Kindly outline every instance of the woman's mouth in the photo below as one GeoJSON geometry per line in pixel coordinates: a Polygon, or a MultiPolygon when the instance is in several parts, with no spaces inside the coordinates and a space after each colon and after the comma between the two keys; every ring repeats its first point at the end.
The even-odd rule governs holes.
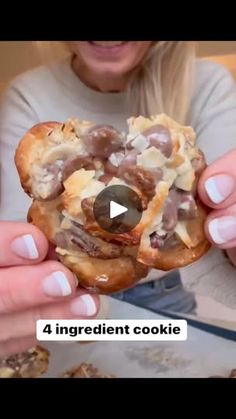
{"type": "Polygon", "coordinates": [[[130,43],[129,41],[88,41],[88,45],[90,50],[94,56],[95,56],[99,59],[105,59],[114,60],[121,59],[122,56],[123,58],[123,54],[125,54],[129,53],[129,49],[130,43]]]}
{"type": "Polygon", "coordinates": [[[90,44],[100,47],[107,48],[113,48],[118,46],[122,46],[121,45],[126,43],[126,41],[89,41],[90,44]]]}

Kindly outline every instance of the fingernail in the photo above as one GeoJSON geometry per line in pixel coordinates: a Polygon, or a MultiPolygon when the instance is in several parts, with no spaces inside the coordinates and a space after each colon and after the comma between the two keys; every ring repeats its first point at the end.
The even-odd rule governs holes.
{"type": "Polygon", "coordinates": [[[226,175],[215,175],[217,176],[210,177],[205,183],[205,188],[208,196],[213,203],[217,204],[224,201],[233,191],[235,187],[235,183],[234,179],[230,176],[226,175]]]}
{"type": "Polygon", "coordinates": [[[209,232],[213,241],[217,244],[221,244],[225,243],[234,239],[236,239],[236,217],[230,216],[226,216],[224,217],[218,218],[211,220],[208,226],[209,232]]]}
{"type": "Polygon", "coordinates": [[[92,316],[96,314],[97,310],[96,305],[93,298],[88,294],[85,294],[80,296],[73,300],[70,306],[70,307],[72,314],[76,315],[87,316],[92,316]]]}
{"type": "Polygon", "coordinates": [[[28,259],[37,259],[39,256],[39,252],[38,252],[36,244],[32,235],[28,234],[22,236],[15,239],[11,244],[11,250],[18,256],[28,259]]]}
{"type": "Polygon", "coordinates": [[[72,290],[69,282],[67,278],[64,273],[60,271],[55,271],[57,272],[54,272],[49,276],[44,279],[43,284],[43,289],[46,294],[50,296],[57,297],[66,296],[71,294],[72,290]]]}

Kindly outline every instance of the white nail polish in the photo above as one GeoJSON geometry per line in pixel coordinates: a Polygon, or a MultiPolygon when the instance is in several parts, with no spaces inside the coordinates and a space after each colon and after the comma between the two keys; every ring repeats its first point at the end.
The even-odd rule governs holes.
{"type": "Polygon", "coordinates": [[[70,284],[67,278],[64,273],[60,271],[56,271],[51,274],[51,275],[44,279],[43,284],[43,288],[45,293],[50,296],[57,297],[71,295],[72,291],[70,284]]]}
{"type": "Polygon", "coordinates": [[[217,244],[221,244],[232,241],[232,240],[236,240],[236,217],[234,216],[225,216],[211,220],[208,226],[209,232],[211,236],[213,241],[217,244]]]}
{"type": "Polygon", "coordinates": [[[93,316],[97,311],[96,305],[93,298],[88,294],[84,294],[84,295],[79,296],[72,301],[70,305],[70,309],[72,314],[78,316],[93,316]]]}
{"type": "Polygon", "coordinates": [[[87,309],[87,315],[90,316],[91,316],[95,314],[97,310],[94,300],[89,294],[85,294],[80,297],[83,302],[85,305],[87,309]]]}
{"type": "Polygon", "coordinates": [[[207,179],[205,183],[205,188],[208,195],[208,196],[212,202],[217,204],[221,202],[225,199],[222,195],[218,189],[215,181],[213,177],[208,179],[207,179]]]}
{"type": "Polygon", "coordinates": [[[25,242],[26,246],[28,250],[30,259],[36,259],[40,256],[39,255],[35,242],[33,238],[30,234],[26,234],[28,235],[24,235],[23,238],[25,242]]]}
{"type": "Polygon", "coordinates": [[[208,226],[209,232],[214,243],[219,244],[223,244],[225,241],[221,235],[220,236],[219,229],[219,220],[217,219],[211,220],[208,226]]]}
{"type": "Polygon", "coordinates": [[[205,189],[207,194],[209,198],[213,203],[218,204],[222,202],[232,194],[232,193],[235,189],[235,179],[230,176],[226,174],[221,174],[208,178],[205,182],[205,189]]]}
{"type": "Polygon", "coordinates": [[[19,256],[23,258],[30,259],[36,259],[39,257],[39,253],[37,249],[36,244],[32,235],[28,234],[15,238],[11,244],[11,248],[12,252],[19,256]]]}

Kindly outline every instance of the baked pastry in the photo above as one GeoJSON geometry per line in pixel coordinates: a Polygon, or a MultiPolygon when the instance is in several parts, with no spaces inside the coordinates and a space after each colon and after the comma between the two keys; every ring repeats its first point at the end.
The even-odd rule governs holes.
{"type": "Polygon", "coordinates": [[[5,357],[0,360],[0,378],[36,378],[38,377],[47,371],[49,362],[49,351],[41,346],[37,346],[22,353],[9,356],[5,357]]]}
{"type": "Polygon", "coordinates": [[[165,271],[187,265],[199,259],[211,247],[204,234],[204,222],[207,211],[198,199],[196,189],[197,181],[206,164],[203,153],[195,146],[196,135],[193,129],[179,124],[164,114],[148,118],[141,117],[128,119],[128,134],[122,133],[108,125],[96,125],[92,122],[72,119],[63,124],[58,122],[47,122],[36,125],[25,134],[16,151],[15,160],[21,183],[26,193],[34,199],[28,214],[28,221],[39,227],[56,247],[60,260],[77,275],[82,286],[101,293],[110,293],[129,288],[146,275],[151,267],[165,271]],[[98,194],[108,186],[125,185],[133,189],[140,197],[143,212],[140,222],[130,231],[123,233],[110,233],[101,228],[94,216],[93,205],[98,194]]]}
{"type": "Polygon", "coordinates": [[[95,367],[91,364],[87,363],[83,363],[76,367],[71,369],[63,374],[63,378],[115,378],[113,375],[107,374],[100,371],[95,367]]]}

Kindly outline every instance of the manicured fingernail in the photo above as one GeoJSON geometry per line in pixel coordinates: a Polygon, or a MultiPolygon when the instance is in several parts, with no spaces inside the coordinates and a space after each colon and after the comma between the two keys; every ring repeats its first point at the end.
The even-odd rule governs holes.
{"type": "Polygon", "coordinates": [[[213,241],[217,244],[221,244],[225,243],[234,239],[236,239],[236,217],[230,216],[226,216],[224,217],[218,218],[211,220],[208,226],[209,232],[213,241]]]}
{"type": "Polygon", "coordinates": [[[28,234],[27,234],[13,240],[11,244],[11,250],[18,256],[28,259],[36,259],[39,257],[39,253],[37,249],[36,244],[32,235],[28,234]]]}
{"type": "Polygon", "coordinates": [[[235,182],[233,178],[231,176],[221,174],[223,175],[217,175],[213,177],[210,177],[205,183],[205,188],[208,196],[213,203],[217,204],[223,202],[233,191],[235,187],[235,182]]]}
{"type": "Polygon", "coordinates": [[[73,300],[70,306],[70,307],[72,314],[76,315],[87,316],[92,316],[96,314],[97,310],[96,305],[93,298],[88,294],[85,294],[80,296],[73,300]]]}
{"type": "Polygon", "coordinates": [[[67,278],[64,273],[60,271],[55,271],[57,272],[54,272],[49,276],[44,279],[43,284],[43,289],[46,294],[53,297],[60,297],[69,295],[73,292],[72,291],[70,284],[67,278]]]}

